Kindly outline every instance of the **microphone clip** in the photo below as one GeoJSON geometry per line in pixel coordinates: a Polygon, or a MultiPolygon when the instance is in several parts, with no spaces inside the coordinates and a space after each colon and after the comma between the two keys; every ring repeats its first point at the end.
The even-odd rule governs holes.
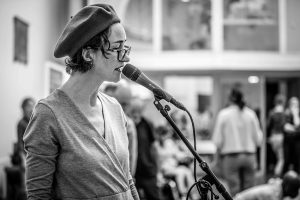
{"type": "Polygon", "coordinates": [[[158,88],[153,88],[153,90],[152,91],[156,100],[160,100],[162,99],[166,100],[166,101],[171,103],[177,107],[178,108],[184,111],[186,111],[186,110],[185,106],[181,103],[177,101],[171,96],[166,94],[162,89],[158,88]]]}
{"type": "Polygon", "coordinates": [[[167,95],[166,95],[164,91],[158,88],[153,88],[153,93],[156,100],[161,100],[163,99],[167,101],[168,102],[172,101],[171,100],[171,98],[167,95]]]}

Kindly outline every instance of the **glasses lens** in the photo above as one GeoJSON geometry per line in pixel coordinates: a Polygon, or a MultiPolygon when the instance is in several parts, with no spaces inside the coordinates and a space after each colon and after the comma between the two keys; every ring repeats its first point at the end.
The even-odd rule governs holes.
{"type": "Polygon", "coordinates": [[[125,46],[124,49],[120,50],[119,53],[119,60],[122,61],[127,60],[126,58],[125,60],[126,56],[129,56],[131,48],[132,47],[125,46]]]}

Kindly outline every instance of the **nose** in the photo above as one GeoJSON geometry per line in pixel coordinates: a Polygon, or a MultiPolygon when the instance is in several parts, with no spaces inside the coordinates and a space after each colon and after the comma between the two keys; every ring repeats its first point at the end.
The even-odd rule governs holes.
{"type": "Polygon", "coordinates": [[[130,59],[129,55],[126,54],[122,61],[125,62],[129,62],[130,60],[130,59]]]}

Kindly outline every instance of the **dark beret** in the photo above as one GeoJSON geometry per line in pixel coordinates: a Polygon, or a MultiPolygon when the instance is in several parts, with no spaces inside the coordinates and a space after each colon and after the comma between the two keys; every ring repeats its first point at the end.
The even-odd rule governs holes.
{"type": "Polygon", "coordinates": [[[107,28],[113,24],[120,22],[120,20],[112,6],[107,4],[93,4],[95,5],[90,5],[83,8],[73,17],[71,19],[65,27],[56,45],[54,52],[54,57],[58,58],[66,56],[72,57],[81,47],[93,37],[107,28]]]}

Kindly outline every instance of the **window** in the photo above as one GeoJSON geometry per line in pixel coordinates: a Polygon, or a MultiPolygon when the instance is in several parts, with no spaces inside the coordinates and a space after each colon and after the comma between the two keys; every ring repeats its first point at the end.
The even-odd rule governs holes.
{"type": "Polygon", "coordinates": [[[278,16],[278,0],[224,0],[224,50],[239,50],[262,51],[279,51],[279,39],[278,16]]]}
{"type": "Polygon", "coordinates": [[[140,51],[151,51],[152,49],[152,44],[153,40],[152,33],[152,0],[131,0],[126,2],[128,3],[124,6],[126,10],[124,22],[122,22],[125,28],[127,37],[127,41],[131,44],[130,45],[134,47],[133,51],[137,50],[140,51]]]}
{"type": "Polygon", "coordinates": [[[211,49],[211,28],[210,24],[211,18],[211,4],[210,0],[163,0],[162,3],[163,14],[162,19],[162,50],[188,50],[211,49]]]}

